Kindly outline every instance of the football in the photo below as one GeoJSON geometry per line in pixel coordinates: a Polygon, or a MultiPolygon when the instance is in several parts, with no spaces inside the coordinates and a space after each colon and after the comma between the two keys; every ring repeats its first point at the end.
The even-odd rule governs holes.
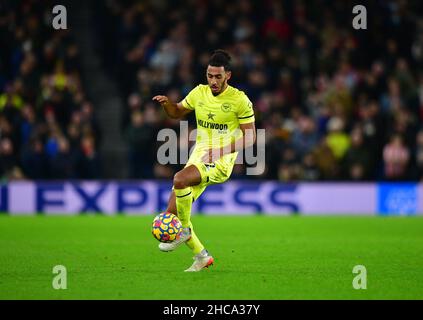
{"type": "Polygon", "coordinates": [[[154,218],[152,225],[152,234],[158,241],[168,243],[174,241],[179,232],[182,230],[182,225],[180,221],[177,216],[169,212],[161,213],[154,218]]]}

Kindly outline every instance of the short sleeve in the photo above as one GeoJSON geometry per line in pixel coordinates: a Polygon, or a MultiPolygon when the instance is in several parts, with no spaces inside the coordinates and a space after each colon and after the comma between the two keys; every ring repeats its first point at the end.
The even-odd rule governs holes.
{"type": "Polygon", "coordinates": [[[252,102],[249,99],[245,94],[243,94],[241,100],[238,111],[238,119],[240,124],[244,124],[254,122],[255,120],[253,106],[252,102]]]}
{"type": "Polygon", "coordinates": [[[195,104],[194,102],[199,91],[199,86],[197,86],[189,92],[187,96],[181,101],[182,104],[186,109],[193,110],[195,109],[195,104]]]}

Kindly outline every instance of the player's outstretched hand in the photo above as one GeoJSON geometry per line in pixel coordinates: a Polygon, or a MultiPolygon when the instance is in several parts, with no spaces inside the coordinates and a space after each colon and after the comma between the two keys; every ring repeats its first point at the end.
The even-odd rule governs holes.
{"type": "Polygon", "coordinates": [[[169,100],[167,96],[159,95],[152,97],[153,102],[154,101],[156,101],[163,105],[164,104],[168,102],[169,100]]]}

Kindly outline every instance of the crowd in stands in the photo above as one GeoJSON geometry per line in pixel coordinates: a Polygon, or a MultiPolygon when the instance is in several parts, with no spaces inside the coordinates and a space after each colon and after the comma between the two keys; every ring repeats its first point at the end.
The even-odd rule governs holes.
{"type": "MultiPolygon", "coordinates": [[[[154,156],[158,146],[155,137],[160,128],[178,128],[178,122],[168,120],[159,107],[151,102],[151,97],[157,94],[166,94],[174,101],[180,101],[197,83],[206,83],[205,71],[210,54],[217,48],[225,49],[232,55],[234,68],[231,84],[247,93],[255,107],[257,128],[266,128],[266,172],[254,178],[277,179],[283,181],[347,180],[358,181],[387,180],[386,181],[423,180],[423,14],[417,1],[390,0],[367,3],[367,30],[355,30],[352,26],[354,1],[305,0],[291,1],[222,1],[123,1],[112,0],[103,5],[105,14],[100,25],[105,36],[102,43],[105,63],[121,85],[121,90],[127,106],[121,129],[130,146],[130,164],[132,175],[137,178],[149,177],[170,178],[178,167],[161,166],[145,156],[141,149],[154,156]]],[[[233,177],[244,178],[245,166],[235,166],[233,177]]],[[[191,130],[195,126],[194,119],[190,117],[191,130]]]]}
{"type": "Polygon", "coordinates": [[[100,137],[100,131],[95,119],[94,107],[86,96],[82,83],[79,49],[69,30],[54,30],[51,26],[53,1],[32,0],[30,1],[4,1],[0,6],[0,176],[3,181],[14,179],[84,179],[101,178],[101,161],[97,150],[100,137]]]}
{"type": "MultiPolygon", "coordinates": [[[[262,175],[245,177],[245,165],[234,166],[233,178],[276,179],[282,181],[302,181],[341,180],[364,181],[383,180],[388,181],[423,180],[423,13],[418,1],[393,0],[373,1],[367,4],[367,30],[355,30],[352,25],[354,1],[306,0],[287,1],[159,0],[92,1],[94,7],[98,54],[102,55],[104,66],[119,85],[125,104],[122,120],[122,137],[128,144],[129,178],[170,178],[181,167],[157,164],[157,132],[166,127],[179,131],[179,121],[168,119],[159,106],[150,100],[156,94],[166,94],[174,101],[179,101],[199,83],[206,83],[205,72],[209,56],[216,48],[227,50],[233,57],[233,74],[230,84],[246,92],[254,105],[257,128],[266,129],[266,170],[262,175]]],[[[0,9],[0,175],[4,179],[101,179],[101,155],[97,152],[102,136],[95,118],[96,110],[86,95],[81,77],[80,53],[70,29],[57,31],[51,28],[51,2],[38,0],[8,1],[0,9]]],[[[189,114],[190,131],[195,127],[195,117],[189,114]]]]}

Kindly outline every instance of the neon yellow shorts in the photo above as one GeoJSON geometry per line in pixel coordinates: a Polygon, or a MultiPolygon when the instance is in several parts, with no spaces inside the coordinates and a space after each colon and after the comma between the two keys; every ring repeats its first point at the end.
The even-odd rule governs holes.
{"type": "Polygon", "coordinates": [[[232,172],[235,161],[237,157],[237,152],[226,155],[220,158],[213,163],[209,164],[202,162],[201,158],[206,151],[194,149],[185,167],[187,167],[191,165],[195,165],[199,171],[201,175],[201,183],[197,185],[192,187],[193,191],[193,197],[195,201],[199,196],[203,193],[207,186],[214,184],[224,183],[230,176],[232,172]]]}

